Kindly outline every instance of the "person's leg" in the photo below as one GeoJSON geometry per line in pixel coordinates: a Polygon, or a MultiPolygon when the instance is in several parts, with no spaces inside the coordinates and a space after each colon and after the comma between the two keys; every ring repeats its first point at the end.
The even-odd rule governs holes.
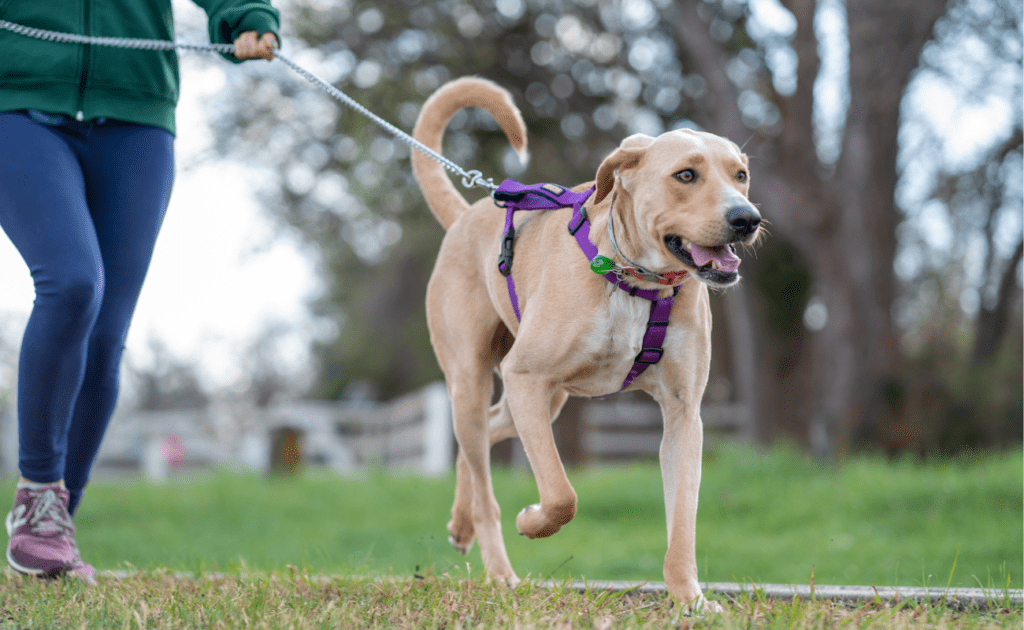
{"type": "Polygon", "coordinates": [[[68,418],[77,398],[85,367],[86,345],[103,297],[103,270],[97,241],[87,206],[84,178],[67,133],[18,113],[0,113],[0,210],[0,225],[26,262],[35,284],[36,300],[25,331],[20,352],[17,408],[19,436],[19,466],[23,480],[16,493],[14,507],[6,520],[9,537],[7,558],[13,567],[25,573],[50,575],[67,569],[73,557],[72,543],[64,535],[64,528],[71,523],[67,511],[69,496],[60,484],[65,466],[68,418]]]}
{"type": "Polygon", "coordinates": [[[98,244],[87,204],[84,178],[77,159],[61,133],[22,114],[0,113],[0,172],[0,226],[24,258],[34,281],[36,299],[25,331],[20,352],[18,385],[19,465],[23,477],[37,483],[61,481],[64,473],[68,419],[77,397],[85,368],[87,341],[99,311],[104,285],[104,273],[98,244]]]}
{"type": "Polygon", "coordinates": [[[82,151],[82,161],[88,187],[88,202],[106,273],[103,301],[89,340],[86,367],[82,388],[71,416],[64,479],[70,494],[70,513],[75,513],[117,399],[119,370],[125,338],[150,261],[155,243],[169,199],[173,178],[173,135],[162,129],[113,122],[94,126],[82,151]]]}

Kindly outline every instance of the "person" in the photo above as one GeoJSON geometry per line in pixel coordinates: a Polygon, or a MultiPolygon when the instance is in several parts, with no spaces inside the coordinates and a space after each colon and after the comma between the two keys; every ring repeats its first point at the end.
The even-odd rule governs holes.
{"type": "MultiPolygon", "coordinates": [[[[118,395],[118,376],[124,342],[171,192],[173,173],[173,145],[179,78],[176,53],[46,41],[0,29],[0,167],[0,226],[23,258],[34,282],[35,300],[23,337],[18,364],[17,407],[20,474],[13,507],[6,519],[8,564],[19,573],[42,577],[69,575],[94,583],[96,571],[83,560],[76,541],[73,519],[118,395]]],[[[93,36],[173,40],[172,0],[12,0],[0,3],[0,19],[28,27],[93,36]]],[[[207,12],[211,42],[234,43],[233,61],[272,57],[278,43],[279,12],[266,0],[195,0],[207,12]]]]}

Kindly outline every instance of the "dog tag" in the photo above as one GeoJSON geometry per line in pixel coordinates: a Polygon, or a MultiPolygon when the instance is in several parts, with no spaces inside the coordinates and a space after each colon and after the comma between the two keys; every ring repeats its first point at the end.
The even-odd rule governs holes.
{"type": "Polygon", "coordinates": [[[602,255],[596,255],[591,261],[590,267],[592,271],[598,274],[605,274],[613,270],[616,266],[614,260],[602,255]]]}

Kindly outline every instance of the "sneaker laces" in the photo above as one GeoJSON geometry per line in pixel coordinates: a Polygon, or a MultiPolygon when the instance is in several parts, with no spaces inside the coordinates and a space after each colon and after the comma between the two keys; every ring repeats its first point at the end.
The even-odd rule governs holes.
{"type": "Polygon", "coordinates": [[[64,532],[69,528],[73,529],[73,523],[61,499],[53,489],[48,488],[36,490],[29,489],[28,493],[34,500],[29,508],[24,504],[17,505],[12,514],[12,530],[28,523],[34,533],[41,534],[53,532],[64,532]]]}

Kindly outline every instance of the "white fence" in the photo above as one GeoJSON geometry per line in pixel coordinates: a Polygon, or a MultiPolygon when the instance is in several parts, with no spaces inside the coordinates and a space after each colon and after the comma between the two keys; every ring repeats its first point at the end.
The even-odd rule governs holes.
{"type": "MultiPolygon", "coordinates": [[[[261,409],[212,406],[203,410],[129,411],[115,413],[95,466],[95,475],[143,475],[158,481],[180,474],[217,468],[238,468],[257,471],[289,471],[301,465],[323,466],[344,474],[375,467],[410,471],[427,475],[442,475],[451,469],[455,452],[450,402],[445,385],[439,382],[385,403],[308,401],[288,402],[261,409]]],[[[585,401],[581,407],[578,443],[559,445],[560,450],[577,449],[575,461],[591,463],[656,458],[662,434],[662,420],[659,407],[651,401],[631,396],[607,401],[585,401]]],[[[723,433],[734,439],[752,440],[752,417],[746,407],[740,404],[704,405],[702,411],[706,434],[713,439],[723,433]]],[[[0,441],[0,473],[13,476],[17,471],[17,430],[12,412],[5,416],[0,441]]],[[[511,462],[519,467],[527,465],[520,445],[513,444],[511,462]]]]}
{"type": "MultiPolygon", "coordinates": [[[[584,406],[582,416],[583,426],[581,447],[588,461],[614,461],[657,457],[663,431],[663,421],[659,406],[651,401],[613,401],[592,401],[584,406]]],[[[753,441],[753,420],[747,407],[738,403],[731,404],[702,405],[701,416],[705,432],[705,442],[713,444],[715,438],[726,436],[730,439],[753,441]]]]}
{"type": "MultiPolygon", "coordinates": [[[[288,469],[300,463],[325,466],[343,474],[374,466],[404,469],[428,475],[442,474],[452,466],[453,444],[449,398],[444,383],[434,383],[423,389],[383,404],[312,401],[289,402],[262,409],[226,409],[215,406],[199,410],[147,411],[118,411],[112,419],[94,468],[94,475],[142,474],[159,481],[176,474],[221,467],[266,471],[277,468],[288,469]]],[[[17,428],[13,409],[0,418],[0,473],[9,476],[17,474],[17,428]]]]}

